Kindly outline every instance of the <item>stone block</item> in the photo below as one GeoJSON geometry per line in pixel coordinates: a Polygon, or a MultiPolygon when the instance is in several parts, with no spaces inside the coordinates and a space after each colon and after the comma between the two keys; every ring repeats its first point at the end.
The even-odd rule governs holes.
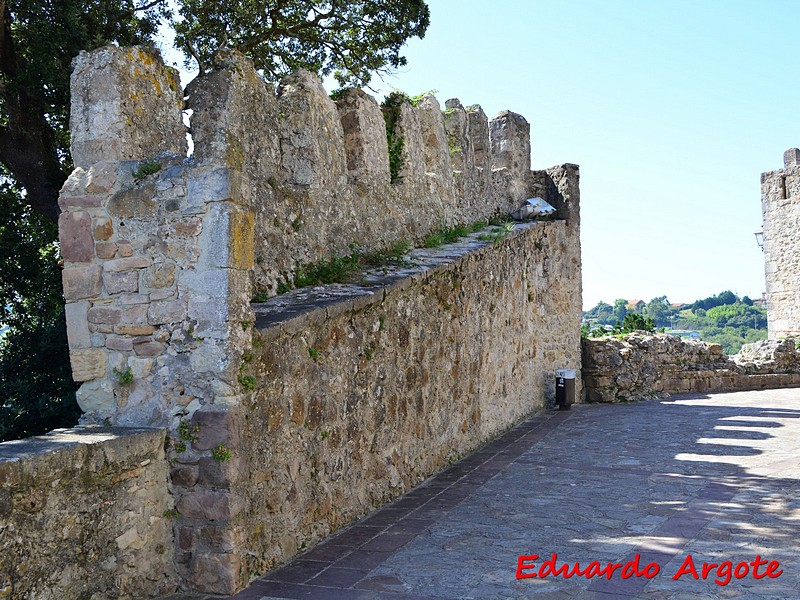
{"type": "Polygon", "coordinates": [[[104,377],[106,368],[106,354],[104,350],[92,348],[93,349],[78,349],[70,351],[70,358],[72,369],[73,379],[78,382],[88,381],[104,377]]]}
{"type": "Polygon", "coordinates": [[[74,208],[84,209],[87,208],[96,208],[101,207],[103,203],[103,199],[101,196],[93,195],[75,195],[77,196],[62,195],[59,199],[59,207],[64,211],[74,208]]]}
{"type": "Polygon", "coordinates": [[[201,528],[197,537],[202,547],[215,552],[235,552],[245,541],[244,537],[240,528],[232,527],[226,524],[222,526],[214,525],[208,525],[201,528]]]}
{"type": "Polygon", "coordinates": [[[228,168],[218,168],[197,173],[193,173],[187,181],[187,209],[195,208],[199,209],[209,202],[219,202],[231,199],[234,195],[232,188],[231,174],[228,168]]]}
{"type": "Polygon", "coordinates": [[[92,347],[88,323],[88,317],[89,303],[86,301],[70,302],[65,305],[65,314],[69,347],[72,349],[83,349],[92,347]]]}
{"type": "Polygon", "coordinates": [[[186,308],[184,302],[180,301],[156,301],[151,303],[148,309],[147,315],[148,323],[152,325],[168,324],[182,322],[186,317],[186,308]]]}
{"type": "Polygon", "coordinates": [[[244,270],[251,269],[254,263],[254,217],[252,212],[243,210],[230,203],[214,204],[209,210],[204,220],[203,229],[200,239],[200,245],[203,251],[200,263],[203,268],[231,268],[244,270]]]}
{"type": "Polygon", "coordinates": [[[74,262],[91,262],[94,257],[94,241],[92,235],[90,214],[86,212],[63,212],[59,217],[59,236],[61,247],[61,254],[65,261],[74,262]]]}
{"type": "Polygon", "coordinates": [[[113,234],[113,228],[112,219],[105,217],[101,217],[96,219],[95,218],[93,229],[93,236],[96,241],[107,241],[113,234]]]}
{"type": "Polygon", "coordinates": [[[106,261],[103,265],[104,272],[121,272],[145,268],[151,264],[151,259],[144,257],[125,257],[106,261]]]}
{"type": "Polygon", "coordinates": [[[100,294],[101,288],[101,268],[97,265],[88,265],[86,266],[67,266],[62,272],[62,283],[64,292],[64,296],[67,302],[83,299],[96,297],[100,294]]]}
{"type": "Polygon", "coordinates": [[[192,443],[193,449],[200,451],[210,450],[222,443],[231,450],[236,450],[238,446],[240,421],[235,413],[227,411],[196,411],[192,417],[192,425],[199,428],[197,440],[192,443]]]}
{"type": "Polygon", "coordinates": [[[219,461],[211,457],[200,458],[199,465],[199,477],[198,481],[199,485],[207,488],[222,489],[230,489],[231,484],[235,482],[239,473],[240,461],[238,457],[233,457],[226,461],[219,461]]]}
{"type": "Polygon", "coordinates": [[[121,324],[113,326],[113,332],[120,335],[141,336],[151,335],[156,329],[154,326],[145,324],[121,324]]]}
{"type": "Polygon", "coordinates": [[[107,292],[110,294],[116,294],[125,292],[132,293],[138,291],[139,276],[137,271],[127,271],[123,272],[109,272],[103,273],[103,282],[107,292]]]}
{"type": "Polygon", "coordinates": [[[241,571],[241,562],[236,554],[200,554],[195,557],[192,566],[192,573],[190,581],[193,588],[204,593],[230,595],[236,592],[240,585],[239,575],[241,571]]]}
{"type": "Polygon", "coordinates": [[[236,516],[234,497],[226,491],[192,490],[181,497],[176,506],[181,515],[187,518],[200,519],[211,521],[226,521],[236,516]]]}
{"type": "Polygon", "coordinates": [[[117,251],[117,247],[116,243],[110,242],[97,242],[95,245],[95,251],[98,258],[105,259],[111,259],[115,256],[117,251]]]}
{"type": "Polygon", "coordinates": [[[187,488],[193,487],[198,482],[198,467],[194,465],[186,465],[178,464],[172,468],[170,475],[172,483],[175,485],[187,488]]]}
{"type": "Polygon", "coordinates": [[[102,194],[108,192],[115,184],[117,177],[117,162],[102,162],[94,165],[89,169],[86,179],[86,192],[93,194],[102,194]]]}
{"type": "Polygon", "coordinates": [[[144,357],[158,356],[164,349],[164,344],[154,341],[149,340],[143,341],[133,342],[133,350],[137,356],[146,356],[144,357]]]}
{"type": "Polygon", "coordinates": [[[125,336],[107,335],[105,339],[105,347],[111,350],[119,351],[123,352],[133,350],[133,342],[132,338],[125,336]]]}
{"type": "Polygon", "coordinates": [[[172,263],[157,263],[146,268],[143,273],[143,284],[146,288],[153,289],[159,289],[172,286],[175,282],[175,265],[172,263]]]}
{"type": "Polygon", "coordinates": [[[94,306],[88,310],[88,323],[105,324],[114,324],[119,323],[121,314],[122,312],[120,308],[109,306],[94,306]]]}

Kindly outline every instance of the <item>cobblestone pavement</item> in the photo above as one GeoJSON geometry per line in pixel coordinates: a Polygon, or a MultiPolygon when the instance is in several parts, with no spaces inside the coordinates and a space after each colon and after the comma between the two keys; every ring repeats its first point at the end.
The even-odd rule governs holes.
{"type": "Polygon", "coordinates": [[[524,598],[602,600],[638,598],[680,600],[693,598],[800,599],[800,389],[681,396],[626,405],[575,405],[571,411],[540,413],[370,516],[258,580],[233,598],[244,600],[285,598],[407,600],[524,598]],[[523,563],[522,575],[534,574],[556,552],[558,566],[579,563],[582,570],[592,561],[624,564],[639,555],[639,574],[624,579],[617,568],[609,581],[603,574],[516,578],[519,555],[540,557],[523,563]],[[649,562],[658,565],[659,572],[650,578],[641,573],[649,562]],[[703,562],[719,564],[702,578],[703,562]],[[727,575],[730,560],[739,578],[727,575]],[[699,579],[692,577],[688,560],[695,566],[699,579]],[[673,580],[683,565],[686,574],[673,580]]]}

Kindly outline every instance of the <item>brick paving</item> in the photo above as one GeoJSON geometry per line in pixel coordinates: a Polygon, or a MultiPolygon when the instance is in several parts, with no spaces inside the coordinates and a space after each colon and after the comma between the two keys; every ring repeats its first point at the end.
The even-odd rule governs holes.
{"type": "Polygon", "coordinates": [[[605,600],[639,598],[674,600],[695,598],[800,599],[800,389],[690,395],[623,405],[575,405],[571,411],[540,413],[368,517],[256,581],[233,598],[237,600],[270,600],[280,598],[304,598],[337,600],[554,599],[605,600]],[[623,578],[619,568],[612,577],[552,576],[516,579],[519,555],[539,555],[532,572],[557,552],[557,565],[624,563],[639,555],[639,567],[655,562],[660,572],[651,578],[642,575],[623,578]],[[750,564],[747,575],[723,585],[726,570],[713,567],[706,579],[694,579],[691,574],[672,580],[689,554],[701,576],[703,563],[776,561],[783,573],[776,577],[763,576],[769,565],[759,565],[756,579],[750,564]]]}

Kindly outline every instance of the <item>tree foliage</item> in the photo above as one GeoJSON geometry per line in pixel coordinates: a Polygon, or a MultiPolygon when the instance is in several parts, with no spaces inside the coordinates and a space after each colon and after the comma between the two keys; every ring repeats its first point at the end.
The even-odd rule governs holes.
{"type": "Polygon", "coordinates": [[[0,0],[0,218],[0,240],[4,262],[0,276],[0,307],[5,307],[0,327],[8,329],[0,340],[0,439],[73,423],[77,413],[69,368],[57,252],[58,193],[72,167],[69,151],[70,74],[72,61],[80,53],[112,43],[120,45],[152,44],[160,24],[169,21],[176,32],[176,44],[205,69],[214,68],[218,51],[231,47],[249,55],[266,78],[275,80],[298,67],[336,76],[341,83],[367,84],[372,73],[395,69],[407,63],[399,51],[409,37],[423,37],[430,18],[425,0],[329,0],[325,2],[287,0],[0,0]]]}
{"type": "Polygon", "coordinates": [[[429,10],[424,0],[330,0],[326,2],[301,0],[181,0],[179,12],[182,19],[175,23],[176,44],[199,63],[202,71],[213,67],[216,55],[222,48],[232,48],[249,55],[268,80],[276,80],[288,73],[301,68],[317,72],[323,76],[334,75],[341,85],[366,85],[374,72],[384,72],[406,65],[406,60],[399,51],[410,37],[423,38],[429,23],[429,10]]]}
{"type": "Polygon", "coordinates": [[[0,304],[3,308],[1,321],[8,327],[0,340],[0,441],[44,433],[54,427],[74,425],[80,413],[74,398],[76,386],[72,381],[68,355],[58,260],[58,248],[54,242],[55,224],[32,212],[22,199],[19,191],[7,182],[0,185],[0,255],[5,258],[0,274],[0,304]]]}

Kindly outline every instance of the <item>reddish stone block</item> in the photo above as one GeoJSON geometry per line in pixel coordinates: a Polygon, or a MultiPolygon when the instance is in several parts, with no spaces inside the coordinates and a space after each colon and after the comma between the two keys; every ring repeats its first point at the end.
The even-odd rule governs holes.
{"type": "Polygon", "coordinates": [[[91,230],[91,216],[86,212],[63,212],[59,218],[59,237],[61,245],[61,254],[66,261],[75,262],[90,262],[94,257],[94,243],[91,230]]]}
{"type": "Polygon", "coordinates": [[[88,310],[87,318],[90,323],[103,324],[117,324],[120,320],[121,310],[118,308],[110,306],[94,306],[88,310]]]}
{"type": "Polygon", "coordinates": [[[59,206],[63,212],[64,211],[70,208],[96,208],[102,206],[103,199],[101,196],[91,195],[67,196],[62,195],[59,199],[59,206]]]}
{"type": "Polygon", "coordinates": [[[106,289],[109,294],[114,294],[126,292],[138,292],[138,273],[135,271],[128,271],[120,273],[103,273],[103,281],[106,289]]]}
{"type": "Polygon", "coordinates": [[[99,242],[95,244],[95,251],[98,257],[102,259],[112,259],[116,255],[117,249],[117,245],[112,242],[99,242]]]}
{"type": "Polygon", "coordinates": [[[70,301],[99,296],[101,289],[101,268],[96,265],[90,265],[88,266],[75,266],[65,268],[62,273],[62,282],[65,300],[70,301]]]}
{"type": "Polygon", "coordinates": [[[141,257],[126,257],[107,261],[104,265],[104,270],[107,272],[120,272],[143,268],[148,266],[152,263],[149,258],[141,257]]]}

